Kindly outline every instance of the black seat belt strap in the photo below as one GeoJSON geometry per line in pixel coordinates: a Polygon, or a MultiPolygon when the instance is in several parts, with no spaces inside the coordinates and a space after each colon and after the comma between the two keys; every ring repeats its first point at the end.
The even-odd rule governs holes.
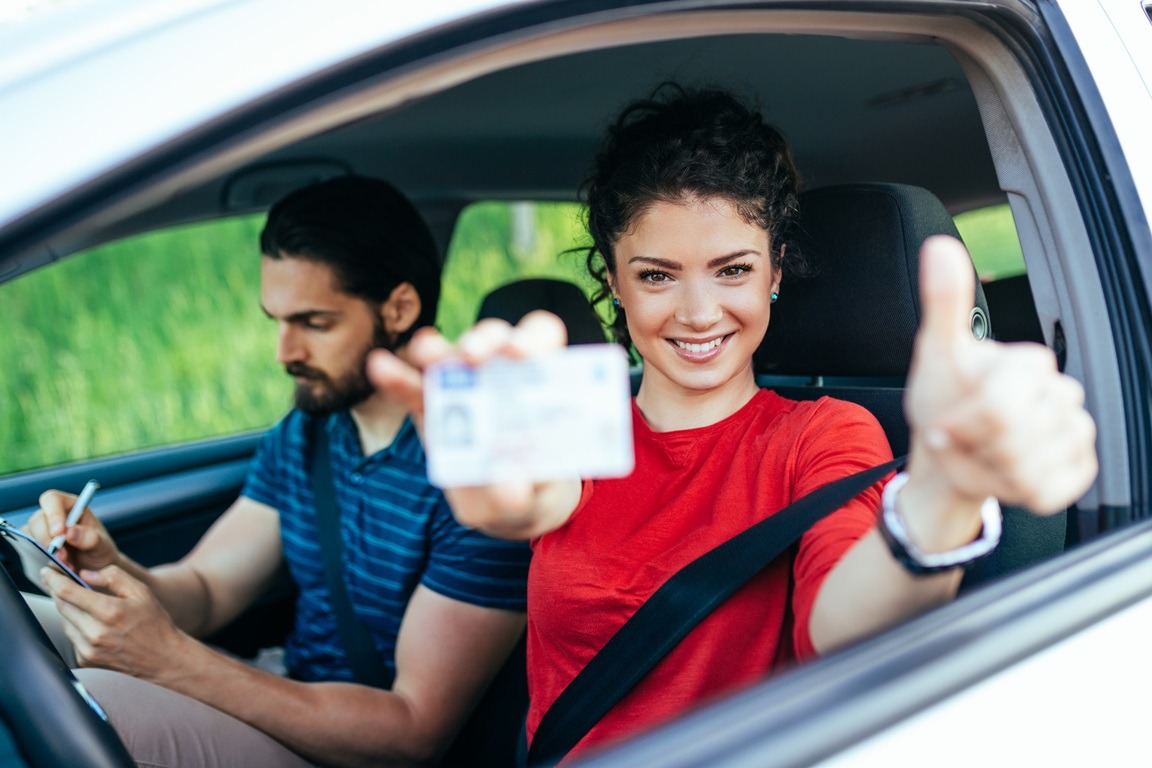
{"type": "Polygon", "coordinates": [[[544,715],[534,735],[528,755],[530,765],[552,764],[568,753],[617,702],[711,612],[783,552],[793,545],[810,527],[904,464],[906,456],[828,483],[722,543],[680,569],[659,588],[609,640],[556,699],[544,715]]]}
{"type": "Polygon", "coordinates": [[[340,516],[336,501],[336,492],[332,472],[329,438],[324,420],[313,418],[311,425],[311,442],[310,465],[317,517],[318,540],[331,604],[349,665],[357,682],[374,687],[388,687],[389,677],[369,632],[355,614],[343,579],[343,543],[340,527],[340,516]]]}

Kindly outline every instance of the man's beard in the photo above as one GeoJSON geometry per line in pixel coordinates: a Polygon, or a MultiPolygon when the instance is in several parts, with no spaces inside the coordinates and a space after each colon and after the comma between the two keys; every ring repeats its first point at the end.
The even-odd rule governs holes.
{"type": "Polygon", "coordinates": [[[395,351],[395,338],[386,331],[381,320],[377,317],[372,343],[364,349],[356,365],[350,370],[334,379],[323,371],[295,362],[286,365],[285,370],[290,375],[309,379],[297,385],[294,395],[295,404],[298,409],[308,414],[321,416],[351,408],[365,401],[376,391],[367,376],[366,365],[369,352],[378,348],[395,351]]]}

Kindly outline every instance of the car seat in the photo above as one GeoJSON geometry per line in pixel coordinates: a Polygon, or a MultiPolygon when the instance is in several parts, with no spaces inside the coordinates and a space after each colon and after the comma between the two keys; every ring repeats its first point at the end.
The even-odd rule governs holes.
{"type": "MultiPolygon", "coordinates": [[[[801,194],[799,249],[811,266],[809,277],[784,279],[763,344],[754,358],[759,382],[792,399],[815,399],[825,395],[858,403],[871,410],[884,429],[896,456],[908,451],[908,427],[903,410],[904,386],[920,316],[918,281],[919,246],[934,233],[960,237],[951,217],[935,195],[922,188],[888,183],[861,183],[822,188],[801,194]]],[[[964,589],[1062,552],[1065,543],[1067,513],[1045,518],[1005,506],[1003,542],[993,554],[967,571],[964,589]]],[[[971,322],[975,336],[986,337],[991,331],[986,300],[977,281],[971,322]]]]}
{"type": "MultiPolygon", "coordinates": [[[[517,751],[528,703],[526,672],[526,646],[523,636],[454,742],[441,764],[445,768],[472,766],[514,766],[517,762],[517,751]]],[[[531,311],[547,310],[561,318],[567,328],[569,345],[606,342],[604,329],[586,297],[576,285],[562,280],[547,278],[528,278],[509,283],[491,291],[483,300],[476,319],[499,318],[514,324],[531,311]]]]}
{"type": "Polygon", "coordinates": [[[530,312],[536,310],[546,310],[560,317],[567,329],[569,345],[604,343],[606,339],[604,327],[582,291],[575,285],[567,281],[551,278],[528,278],[515,281],[494,289],[484,299],[478,312],[477,319],[498,318],[514,324],[530,312]]]}

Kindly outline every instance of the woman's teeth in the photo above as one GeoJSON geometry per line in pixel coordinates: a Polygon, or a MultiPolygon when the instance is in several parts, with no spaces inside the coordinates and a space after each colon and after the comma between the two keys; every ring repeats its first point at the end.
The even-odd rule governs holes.
{"type": "Polygon", "coordinates": [[[702,344],[692,343],[687,343],[677,340],[675,342],[680,348],[693,353],[700,353],[708,351],[720,345],[723,340],[723,336],[702,344]]]}

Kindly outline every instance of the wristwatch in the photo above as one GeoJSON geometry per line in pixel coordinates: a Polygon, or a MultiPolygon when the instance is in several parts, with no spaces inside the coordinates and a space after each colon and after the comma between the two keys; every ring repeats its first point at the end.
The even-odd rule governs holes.
{"type": "Polygon", "coordinates": [[[886,485],[882,494],[882,510],[878,526],[879,531],[897,562],[913,575],[922,576],[934,574],[960,567],[966,567],[991,553],[1000,542],[1002,530],[1002,517],[1000,505],[994,497],[988,497],[981,506],[982,530],[977,539],[956,549],[937,553],[926,553],[920,550],[911,542],[906,525],[896,509],[896,496],[910,478],[905,471],[894,476],[886,485]]]}

